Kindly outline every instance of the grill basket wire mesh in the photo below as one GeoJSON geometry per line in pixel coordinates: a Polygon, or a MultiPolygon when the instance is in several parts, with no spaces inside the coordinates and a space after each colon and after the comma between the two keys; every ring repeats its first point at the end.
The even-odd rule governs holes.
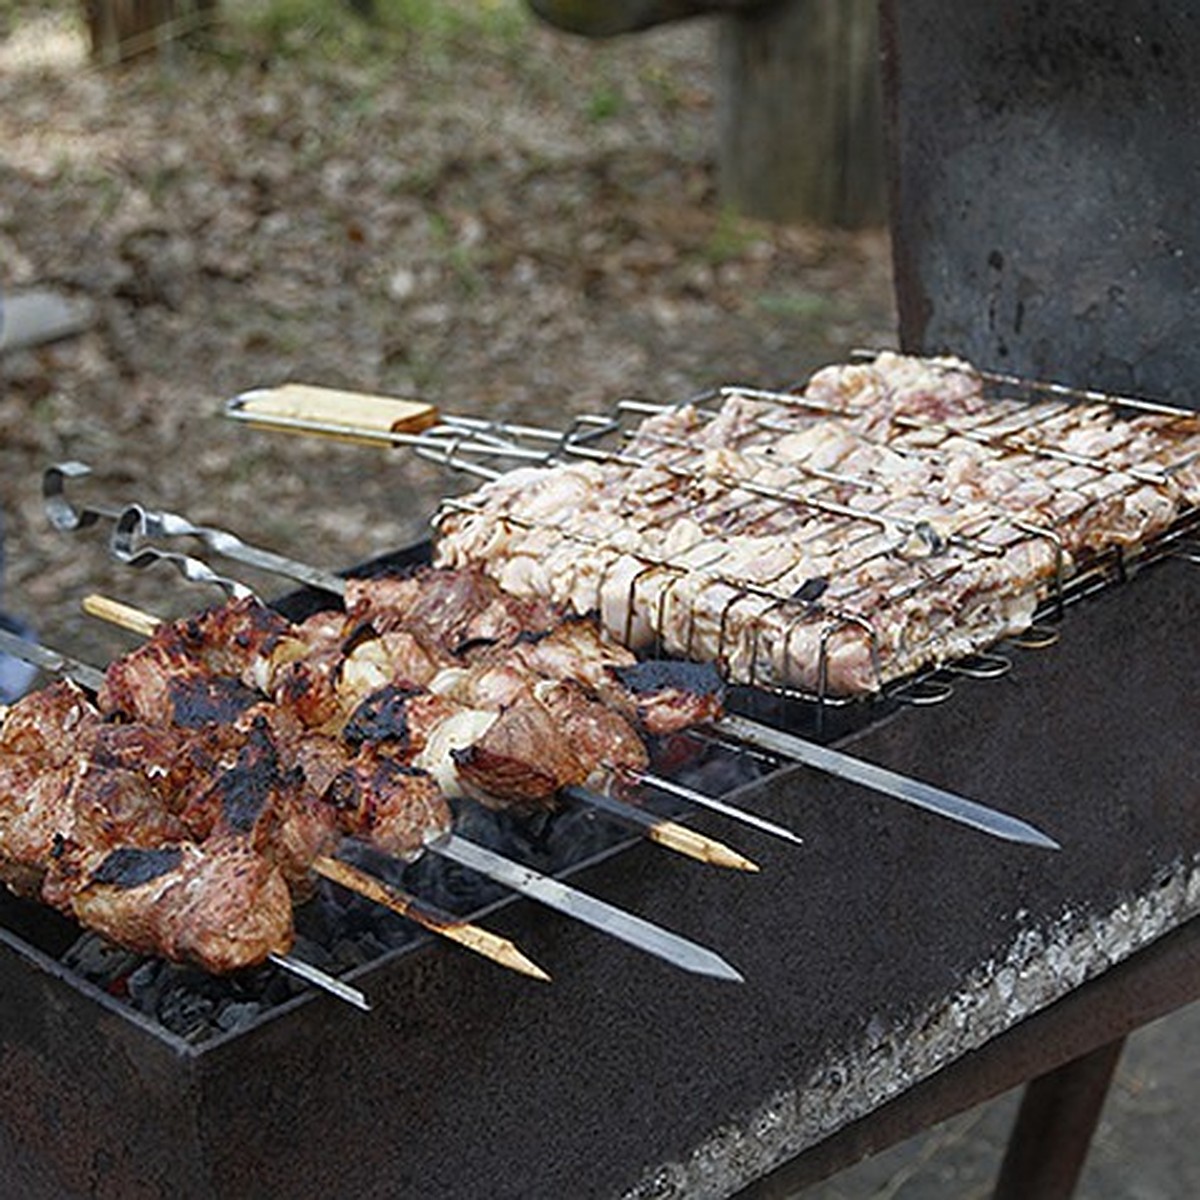
{"type": "MultiPolygon", "coordinates": [[[[1034,468],[1058,498],[1059,515],[1031,522],[998,505],[975,505],[968,520],[946,529],[892,501],[886,480],[772,458],[770,444],[814,419],[831,420],[862,414],[805,397],[801,388],[776,390],[726,385],[672,406],[634,397],[620,400],[609,414],[583,414],[559,430],[460,417],[410,442],[421,456],[493,481],[514,465],[543,466],[584,461],[657,477],[674,493],[678,503],[629,514],[627,529],[640,542],[665,540],[670,523],[701,511],[707,483],[727,488],[724,510],[709,514],[718,526],[682,557],[654,553],[596,533],[569,513],[533,519],[509,513],[491,515],[505,529],[558,536],[602,560],[597,587],[603,591],[616,564],[638,563],[627,585],[625,641],[636,611],[654,611],[653,627],[661,632],[680,588],[696,575],[733,593],[718,616],[717,662],[727,664],[732,645],[729,632],[741,607],[757,602],[760,610],[752,620],[749,685],[792,699],[835,705],[851,701],[828,688],[829,659],[838,639],[861,638],[875,679],[873,690],[916,701],[945,694],[927,682],[939,670],[985,675],[1002,673],[1002,661],[989,654],[962,656],[936,627],[924,629],[914,657],[928,664],[899,678],[886,675],[879,631],[893,615],[1002,560],[1025,552],[1041,565],[1029,582],[1038,606],[1029,645],[1044,640],[1038,629],[1080,595],[1125,578],[1136,568],[1174,550],[1194,532],[1200,513],[1189,506],[1143,541],[1094,547],[1070,545],[1068,526],[1081,526],[1105,505],[1121,506],[1150,491],[1168,495],[1173,475],[1195,464],[1195,450],[1165,462],[1140,459],[1147,424],[1163,437],[1200,432],[1198,414],[1159,403],[993,373],[975,372],[988,402],[986,411],[937,419],[897,414],[895,437],[862,442],[932,465],[961,439],[1007,471],[1034,468]],[[830,598],[827,580],[813,578],[796,587],[793,568],[755,577],[730,567],[732,539],[761,532],[789,539],[798,547],[835,543],[841,547],[840,571],[879,568],[896,577],[885,592],[868,595],[869,583],[830,598]],[[713,467],[701,434],[730,399],[757,402],[763,410],[745,439],[744,463],[751,467],[785,468],[795,477],[783,486],[760,482],[752,471],[713,467]],[[813,684],[804,688],[780,682],[767,667],[773,651],[762,632],[771,618],[786,618],[784,640],[773,649],[776,658],[789,654],[794,631],[819,626],[813,684]],[[695,425],[686,436],[668,436],[639,430],[639,422],[686,408],[695,413],[695,425]],[[1108,431],[1101,450],[1090,454],[1062,448],[1071,433],[1089,427],[1108,431]]],[[[695,610],[684,604],[682,644],[665,647],[659,632],[653,650],[688,655],[696,638],[695,610]]],[[[444,501],[434,521],[439,526],[454,514],[481,514],[483,506],[470,495],[444,501]]],[[[964,369],[945,362],[947,374],[964,369]]]]}

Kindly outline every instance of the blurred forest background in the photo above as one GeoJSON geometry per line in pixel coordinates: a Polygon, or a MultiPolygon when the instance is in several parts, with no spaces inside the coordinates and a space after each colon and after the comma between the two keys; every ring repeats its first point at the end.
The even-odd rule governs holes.
{"type": "Polygon", "coordinates": [[[48,286],[90,312],[88,330],[65,341],[0,356],[0,500],[8,522],[6,606],[36,623],[48,642],[100,656],[123,643],[78,614],[79,597],[95,587],[169,614],[210,597],[184,588],[166,566],[135,576],[107,565],[102,535],[55,535],[41,514],[40,473],[48,463],[73,457],[93,465],[98,496],[174,509],[324,565],[341,566],[424,536],[436,497],[466,484],[399,451],[385,452],[246,431],[219,416],[225,399],[241,391],[290,379],[428,398],[445,411],[556,422],[632,393],[674,400],[721,382],[789,383],[856,345],[889,345],[894,335],[886,234],[878,228],[851,233],[748,221],[720,203],[715,164],[713,18],[699,18],[601,42],[572,37],[542,23],[518,0],[256,0],[228,5],[155,53],[112,66],[93,60],[79,2],[33,3],[0,2],[0,285],[8,294],[48,286]]]}

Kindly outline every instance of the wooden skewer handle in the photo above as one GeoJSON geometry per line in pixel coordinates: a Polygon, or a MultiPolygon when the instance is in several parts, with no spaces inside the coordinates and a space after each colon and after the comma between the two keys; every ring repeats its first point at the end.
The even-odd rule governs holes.
{"type": "Polygon", "coordinates": [[[421,432],[436,424],[439,418],[436,408],[427,402],[322,387],[298,383],[290,383],[281,386],[250,391],[235,398],[228,406],[227,414],[258,427],[272,430],[322,435],[340,441],[377,444],[389,434],[421,432]]]}
{"type": "Polygon", "coordinates": [[[145,611],[108,597],[97,594],[89,594],[82,599],[81,606],[87,614],[145,637],[151,637],[161,622],[159,618],[145,611]]]}

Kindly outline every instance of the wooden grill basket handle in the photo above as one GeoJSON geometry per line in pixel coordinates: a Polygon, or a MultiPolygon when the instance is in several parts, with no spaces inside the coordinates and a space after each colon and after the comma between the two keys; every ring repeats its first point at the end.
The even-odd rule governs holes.
{"type": "Polygon", "coordinates": [[[416,435],[438,423],[439,417],[435,407],[427,402],[296,383],[246,392],[229,401],[226,410],[228,416],[268,430],[321,435],[336,440],[361,444],[398,444],[404,440],[392,435],[416,435]]]}

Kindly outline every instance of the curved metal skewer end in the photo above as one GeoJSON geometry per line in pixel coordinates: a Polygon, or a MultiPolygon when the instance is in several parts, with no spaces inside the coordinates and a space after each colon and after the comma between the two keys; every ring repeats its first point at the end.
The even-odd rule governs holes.
{"type": "Polygon", "coordinates": [[[169,562],[190,582],[217,586],[233,599],[251,598],[256,594],[244,583],[218,574],[202,560],[188,555],[163,550],[144,544],[142,540],[153,527],[153,516],[139,504],[130,504],[118,515],[110,541],[110,552],[116,560],[138,569],[143,569],[161,561],[169,562]]]}
{"type": "Polygon", "coordinates": [[[53,464],[44,470],[42,480],[42,491],[44,511],[53,528],[62,532],[72,532],[89,527],[102,518],[112,520],[118,516],[118,510],[103,506],[89,507],[76,506],[66,496],[67,481],[81,479],[91,474],[91,466],[76,460],[53,464]]]}

